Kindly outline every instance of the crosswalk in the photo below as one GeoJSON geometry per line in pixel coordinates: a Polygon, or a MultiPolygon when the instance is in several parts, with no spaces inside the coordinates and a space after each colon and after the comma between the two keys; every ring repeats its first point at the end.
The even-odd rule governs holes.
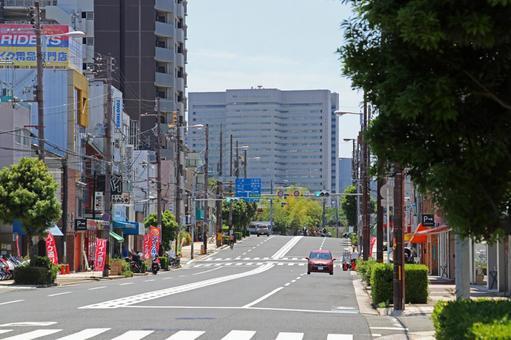
{"type": "MultiPolygon", "coordinates": [[[[181,330],[169,334],[165,334],[159,330],[133,330],[121,331],[108,328],[89,328],[69,333],[64,329],[40,329],[25,331],[15,334],[19,330],[9,329],[0,329],[0,336],[9,336],[1,339],[6,340],[30,340],[48,337],[59,340],[84,340],[98,338],[102,339],[123,340],[139,340],[157,334],[161,339],[172,340],[192,340],[213,339],[207,335],[207,331],[193,330],[181,330]]],[[[230,330],[225,335],[221,335],[218,339],[225,340],[248,340],[253,339],[256,335],[258,331],[250,330],[230,330]]],[[[302,340],[306,334],[298,332],[279,332],[275,334],[275,340],[302,340]]],[[[326,337],[320,337],[309,334],[306,335],[310,338],[332,340],[353,340],[353,334],[326,334],[326,337]]]]}
{"type": "MultiPolygon", "coordinates": [[[[234,262],[212,263],[197,263],[192,265],[191,268],[205,268],[226,267],[237,267],[244,266],[242,267],[260,266],[269,262],[245,261],[240,262],[234,262]]],[[[305,262],[283,262],[271,261],[275,266],[285,266],[290,267],[295,266],[304,267],[308,264],[305,262]]],[[[342,268],[342,264],[334,264],[334,268],[342,268]]]]}
{"type": "MultiPolygon", "coordinates": [[[[268,257],[253,257],[237,256],[239,257],[215,258],[208,258],[203,261],[207,262],[211,262],[232,261],[237,261],[241,260],[248,261],[266,261],[273,260],[272,258],[268,257]]],[[[284,258],[279,258],[279,260],[288,261],[305,261],[307,260],[303,257],[282,257],[284,258]]]]}

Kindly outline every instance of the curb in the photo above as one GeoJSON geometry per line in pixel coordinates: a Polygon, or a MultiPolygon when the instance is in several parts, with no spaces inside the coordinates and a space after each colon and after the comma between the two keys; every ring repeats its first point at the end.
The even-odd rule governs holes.
{"type": "Polygon", "coordinates": [[[365,291],[363,287],[361,279],[357,276],[356,272],[350,272],[353,278],[352,282],[355,292],[355,294],[360,313],[363,314],[375,315],[379,315],[378,311],[373,308],[368,295],[365,291]]]}

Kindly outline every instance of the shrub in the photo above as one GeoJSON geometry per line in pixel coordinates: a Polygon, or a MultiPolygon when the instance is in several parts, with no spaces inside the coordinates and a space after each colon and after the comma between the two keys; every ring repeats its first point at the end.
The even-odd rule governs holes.
{"type": "Polygon", "coordinates": [[[392,300],[393,288],[392,290],[393,280],[393,267],[389,264],[376,263],[372,265],[371,276],[370,280],[372,289],[371,290],[372,303],[375,305],[382,303],[388,303],[392,300]]]}
{"type": "Polygon", "coordinates": [[[235,240],[237,241],[242,240],[242,236],[243,236],[241,232],[235,232],[235,240]]]}
{"type": "Polygon", "coordinates": [[[406,303],[427,303],[428,295],[428,270],[427,266],[423,265],[415,264],[406,264],[405,267],[405,282],[406,290],[405,295],[406,303]]]}
{"type": "Polygon", "coordinates": [[[52,264],[49,258],[44,256],[34,256],[30,261],[30,266],[35,267],[43,267],[51,270],[52,264]]]}
{"type": "Polygon", "coordinates": [[[169,270],[169,261],[168,257],[164,256],[161,257],[159,257],[161,270],[162,269],[165,270],[169,270]]]}
{"type": "Polygon", "coordinates": [[[179,233],[179,237],[181,241],[181,245],[183,246],[187,246],[190,245],[191,241],[192,241],[191,234],[186,231],[182,231],[179,233]]]}
{"type": "MultiPolygon", "coordinates": [[[[475,338],[472,332],[474,326],[476,331],[483,331],[489,328],[473,325],[477,323],[488,324],[492,325],[495,323],[508,323],[511,318],[511,301],[497,300],[485,300],[480,300],[448,301],[450,302],[441,301],[436,304],[432,316],[437,340],[450,339],[456,340],[459,339],[475,338]]],[[[502,330],[501,326],[494,325],[497,330],[502,330]]],[[[509,338],[509,332],[506,337],[509,338]]]]}
{"type": "Polygon", "coordinates": [[[507,339],[511,338],[511,322],[494,322],[490,324],[484,324],[478,322],[473,325],[471,329],[472,334],[474,339],[478,340],[489,339],[507,339]]]}
{"type": "Polygon", "coordinates": [[[56,265],[56,271],[44,267],[26,266],[22,266],[14,269],[14,279],[16,284],[37,285],[41,285],[50,284],[54,283],[57,274],[58,268],[56,265]]]}
{"type": "Polygon", "coordinates": [[[371,279],[371,273],[373,266],[373,265],[377,263],[376,261],[371,259],[372,260],[365,261],[358,259],[357,262],[357,270],[360,274],[362,279],[367,285],[371,285],[370,281],[371,279]]]}

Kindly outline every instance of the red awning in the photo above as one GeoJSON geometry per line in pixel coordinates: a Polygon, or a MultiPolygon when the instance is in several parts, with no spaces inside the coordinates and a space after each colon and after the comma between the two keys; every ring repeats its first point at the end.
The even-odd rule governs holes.
{"type": "Polygon", "coordinates": [[[431,235],[439,234],[448,232],[451,230],[449,226],[445,225],[430,228],[422,226],[422,224],[420,224],[410,241],[412,243],[423,243],[427,242],[427,237],[431,235]]]}
{"type": "Polygon", "coordinates": [[[427,235],[423,235],[420,233],[429,231],[430,228],[426,227],[421,224],[420,223],[410,239],[409,243],[426,243],[427,241],[427,235]]]}

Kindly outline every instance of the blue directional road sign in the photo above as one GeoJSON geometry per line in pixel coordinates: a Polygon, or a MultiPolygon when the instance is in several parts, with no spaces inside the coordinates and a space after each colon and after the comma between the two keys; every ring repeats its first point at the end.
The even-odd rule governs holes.
{"type": "Polygon", "coordinates": [[[261,178],[237,178],[236,181],[236,197],[244,200],[248,202],[258,202],[261,196],[261,178]]]}

